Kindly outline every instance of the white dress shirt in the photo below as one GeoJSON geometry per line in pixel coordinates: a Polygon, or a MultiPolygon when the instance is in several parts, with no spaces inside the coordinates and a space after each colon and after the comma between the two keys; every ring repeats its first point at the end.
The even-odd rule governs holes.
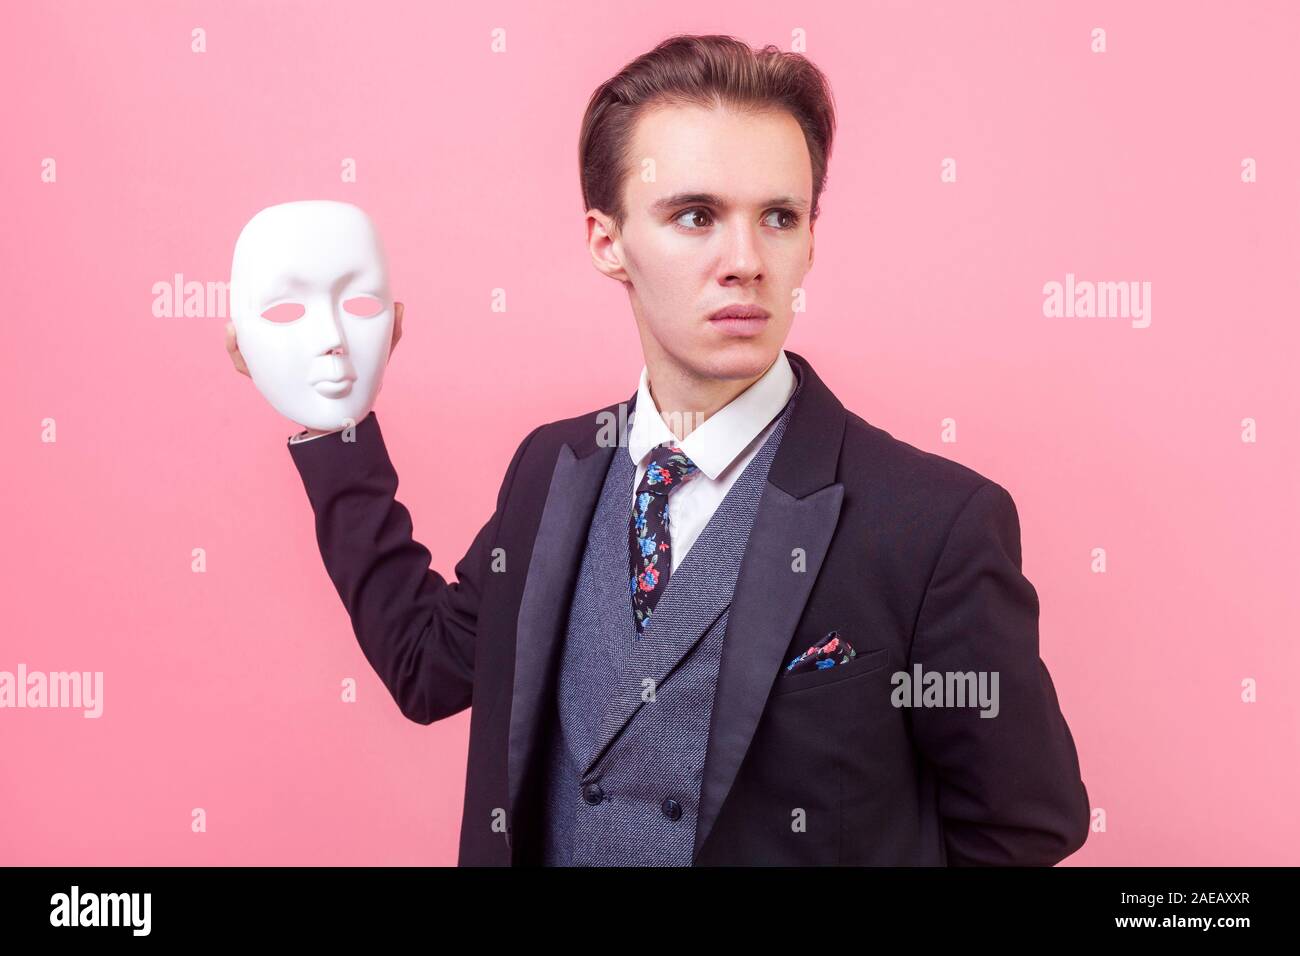
{"type": "MultiPolygon", "coordinates": [[[[676,570],[729,490],[769,436],[798,381],[783,349],[765,373],[744,391],[679,442],[665,422],[648,388],[648,369],[643,365],[638,388],[636,410],[629,429],[627,449],[637,468],[629,494],[628,519],[637,489],[647,469],[651,450],[663,442],[675,442],[701,471],[670,495],[672,570],[676,570]]],[[[290,443],[315,440],[304,431],[290,437],[290,443]]]]}
{"type": "Polygon", "coordinates": [[[319,437],[323,437],[328,434],[334,434],[345,429],[341,428],[315,435],[309,435],[306,429],[289,437],[289,443],[294,444],[314,440],[319,437]]]}
{"type": "Polygon", "coordinates": [[[662,442],[675,442],[701,471],[670,494],[668,505],[672,559],[671,569],[675,571],[729,490],[769,436],[796,385],[796,376],[783,349],[768,370],[744,391],[679,442],[672,433],[651,396],[648,385],[648,370],[642,367],[636,406],[628,436],[628,452],[638,467],[629,496],[629,518],[636,491],[648,467],[651,450],[662,442]]]}

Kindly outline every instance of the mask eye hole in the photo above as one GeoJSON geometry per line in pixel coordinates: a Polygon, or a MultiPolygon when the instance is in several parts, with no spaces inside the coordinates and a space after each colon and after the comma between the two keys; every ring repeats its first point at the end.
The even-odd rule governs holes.
{"type": "Polygon", "coordinates": [[[263,312],[262,317],[272,322],[279,323],[286,323],[295,321],[305,315],[305,308],[302,304],[289,302],[276,305],[263,312]]]}
{"type": "Polygon", "coordinates": [[[371,317],[382,311],[384,307],[383,303],[378,299],[370,296],[361,296],[346,300],[343,304],[344,310],[353,315],[361,317],[371,317]]]}

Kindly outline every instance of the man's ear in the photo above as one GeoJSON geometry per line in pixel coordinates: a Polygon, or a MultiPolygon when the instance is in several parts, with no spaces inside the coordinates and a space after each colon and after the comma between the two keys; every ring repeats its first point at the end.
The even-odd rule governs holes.
{"type": "Polygon", "coordinates": [[[810,271],[813,266],[814,261],[815,243],[815,228],[816,220],[810,221],[810,242],[807,271],[810,271]]]}
{"type": "Polygon", "coordinates": [[[622,262],[620,243],[612,218],[597,209],[588,210],[586,219],[589,249],[595,268],[603,274],[622,282],[628,282],[629,278],[622,262]]]}

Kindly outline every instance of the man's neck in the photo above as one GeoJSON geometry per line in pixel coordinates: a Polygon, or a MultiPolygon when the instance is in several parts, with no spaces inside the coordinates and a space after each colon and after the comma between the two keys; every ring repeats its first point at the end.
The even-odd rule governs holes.
{"type": "Polygon", "coordinates": [[[647,385],[662,419],[678,440],[683,440],[711,416],[726,406],[763,376],[771,366],[748,379],[714,379],[694,377],[670,362],[661,360],[652,366],[647,360],[647,385]]]}

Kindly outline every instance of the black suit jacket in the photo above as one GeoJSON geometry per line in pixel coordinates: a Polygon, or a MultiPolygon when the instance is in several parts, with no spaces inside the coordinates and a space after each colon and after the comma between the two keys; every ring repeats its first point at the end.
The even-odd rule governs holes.
{"type": "MultiPolygon", "coordinates": [[[[733,596],[714,705],[695,843],[695,864],[1054,864],[1083,845],[1089,826],[1089,806],[1074,743],[1039,652],[1037,592],[1022,573],[1017,509],[1007,491],[969,468],[910,446],[846,410],[804,359],[788,350],[804,386],[769,474],[733,596]],[[977,708],[896,708],[891,675],[919,664],[926,671],[999,673],[999,714],[982,719],[977,708]],[[853,645],[857,658],[830,669],[783,676],[782,666],[833,628],[853,645]]],[[[491,516],[456,567],[454,584],[430,568],[430,552],[413,538],[410,514],[395,498],[398,481],[373,412],[357,426],[353,444],[335,434],[288,446],[315,513],[318,546],[364,653],[406,717],[424,725],[472,707],[460,865],[516,865],[540,863],[542,744],[555,725],[555,672],[588,528],[611,457],[609,420],[619,418],[618,404],[533,429],[512,457],[491,516]]]]}

